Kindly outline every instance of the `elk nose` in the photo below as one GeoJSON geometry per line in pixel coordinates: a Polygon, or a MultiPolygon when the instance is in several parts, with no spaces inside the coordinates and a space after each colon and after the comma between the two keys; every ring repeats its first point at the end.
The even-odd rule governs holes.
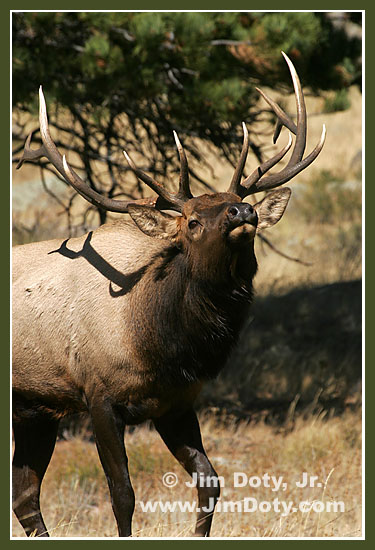
{"type": "Polygon", "coordinates": [[[245,203],[240,203],[232,205],[228,208],[228,217],[231,222],[235,225],[243,223],[249,223],[256,226],[257,219],[257,215],[254,209],[251,204],[245,203]]]}

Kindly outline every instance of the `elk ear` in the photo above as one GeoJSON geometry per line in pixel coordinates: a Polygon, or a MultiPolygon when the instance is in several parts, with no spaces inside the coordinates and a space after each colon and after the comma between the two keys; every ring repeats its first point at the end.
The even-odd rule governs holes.
{"type": "Polygon", "coordinates": [[[256,211],[258,217],[257,232],[269,227],[277,223],[283,215],[291,195],[291,188],[284,187],[272,192],[268,193],[263,200],[252,206],[256,211]]]}
{"type": "Polygon", "coordinates": [[[178,232],[178,225],[177,218],[148,206],[138,205],[128,205],[128,212],[131,217],[140,230],[147,235],[161,239],[173,240],[176,236],[178,232]]]}

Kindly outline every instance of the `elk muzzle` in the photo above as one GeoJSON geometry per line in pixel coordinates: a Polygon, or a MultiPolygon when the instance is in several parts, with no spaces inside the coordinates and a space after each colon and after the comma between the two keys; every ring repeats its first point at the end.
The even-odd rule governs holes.
{"type": "Polygon", "coordinates": [[[254,209],[251,204],[245,203],[239,203],[230,206],[228,210],[228,219],[230,220],[230,224],[235,227],[244,223],[249,223],[252,225],[256,225],[257,221],[257,215],[254,209]]]}
{"type": "Polygon", "coordinates": [[[244,238],[253,238],[255,234],[258,220],[256,211],[254,209],[249,203],[237,203],[228,207],[227,214],[227,233],[230,241],[234,242],[244,238]]]}

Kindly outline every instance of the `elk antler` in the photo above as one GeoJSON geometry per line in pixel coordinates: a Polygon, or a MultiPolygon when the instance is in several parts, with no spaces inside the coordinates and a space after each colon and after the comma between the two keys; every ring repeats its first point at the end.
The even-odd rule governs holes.
{"type": "Polygon", "coordinates": [[[297,124],[295,124],[281,108],[261,90],[257,89],[272,108],[277,116],[278,120],[274,136],[274,144],[283,125],[296,135],[295,144],[290,158],[285,168],[275,174],[264,176],[266,172],[282,159],[291,146],[292,142],[291,135],[287,145],[273,157],[262,164],[241,183],[243,170],[246,160],[248,148],[248,132],[243,122],[244,138],[243,145],[240,157],[228,191],[233,192],[244,198],[249,195],[262,191],[266,191],[284,184],[312,163],[319,154],[324,144],[326,135],[326,129],[324,124],[319,143],[309,155],[303,159],[306,143],[307,119],[303,92],[298,75],[291,61],[283,51],[282,53],[287,63],[292,77],[296,100],[297,110],[297,124]]]}
{"type": "Polygon", "coordinates": [[[33,151],[30,147],[32,132],[27,138],[22,156],[17,165],[18,170],[25,161],[35,161],[45,156],[70,185],[89,202],[98,207],[114,212],[126,213],[129,204],[140,204],[174,210],[181,212],[184,203],[192,197],[189,186],[189,177],[186,156],[176,133],[174,135],[181,163],[179,191],[175,194],[171,193],[150,177],[137,168],[124,150],[124,154],[136,175],[157,193],[158,197],[154,198],[150,197],[126,201],[110,199],[96,192],[69,166],[65,156],[61,155],[52,139],[49,129],[46,105],[41,86],[39,92],[39,122],[43,146],[33,151]]]}
{"type": "MultiPolygon", "coordinates": [[[[88,201],[96,206],[109,211],[124,213],[128,212],[128,205],[136,203],[155,207],[159,209],[171,209],[181,213],[185,202],[192,198],[189,183],[189,174],[186,156],[177,134],[173,132],[180,160],[180,171],[179,188],[177,193],[172,193],[152,178],[136,167],[129,155],[124,150],[123,152],[132,170],[150,188],[157,193],[158,197],[154,198],[149,197],[126,201],[110,199],[96,192],[70,167],[65,157],[61,155],[51,137],[49,129],[46,105],[41,86],[39,92],[39,118],[42,146],[35,151],[30,148],[32,134],[29,135],[26,141],[23,154],[17,165],[17,169],[21,167],[24,161],[35,161],[44,156],[48,159],[69,184],[88,201]]],[[[275,174],[264,176],[264,174],[280,161],[291,147],[292,139],[290,135],[288,144],[270,159],[261,164],[258,168],[243,181],[242,176],[247,157],[249,144],[247,128],[243,122],[244,139],[241,154],[230,185],[228,191],[238,194],[242,198],[260,191],[270,190],[287,182],[313,162],[320,152],[324,144],[326,133],[324,124],[320,141],[312,152],[303,159],[306,142],[306,111],[302,89],[297,73],[290,59],[282,52],[291,73],[295,92],[297,109],[297,124],[295,124],[281,108],[261,90],[257,89],[274,111],[278,118],[274,139],[275,143],[283,125],[296,135],[295,145],[288,163],[285,168],[275,174]]]]}
{"type": "Polygon", "coordinates": [[[124,150],[123,153],[130,166],[139,179],[140,179],[145,183],[159,195],[159,198],[156,203],[156,207],[160,209],[170,208],[179,212],[182,212],[183,204],[193,197],[190,190],[188,166],[186,156],[183,148],[175,131],[173,131],[174,138],[177,146],[180,160],[180,170],[179,189],[177,193],[172,193],[170,192],[142,171],[143,170],[138,169],[128,154],[124,150]]]}

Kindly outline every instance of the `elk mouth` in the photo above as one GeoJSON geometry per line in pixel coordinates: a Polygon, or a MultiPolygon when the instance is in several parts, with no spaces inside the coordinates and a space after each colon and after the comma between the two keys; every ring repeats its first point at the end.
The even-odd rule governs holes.
{"type": "Polygon", "coordinates": [[[227,236],[227,240],[230,245],[238,245],[245,244],[253,240],[255,236],[256,232],[256,228],[257,224],[253,222],[245,221],[241,221],[235,225],[228,228],[227,236]]]}
{"type": "Polygon", "coordinates": [[[234,227],[230,229],[228,233],[228,237],[231,241],[235,240],[253,238],[256,232],[256,224],[249,222],[244,221],[238,224],[234,227]]]}

